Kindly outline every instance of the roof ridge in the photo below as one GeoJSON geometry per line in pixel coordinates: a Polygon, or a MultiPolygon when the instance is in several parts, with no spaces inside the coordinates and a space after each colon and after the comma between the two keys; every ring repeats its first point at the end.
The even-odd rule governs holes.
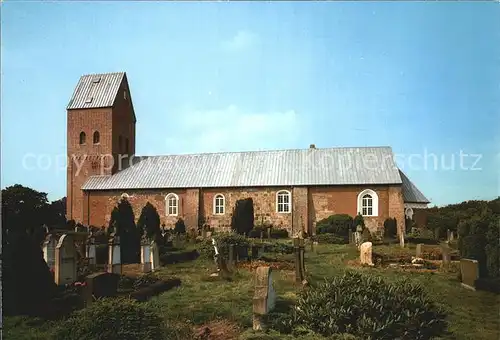
{"type": "Polygon", "coordinates": [[[142,156],[136,155],[133,157],[157,157],[180,156],[184,156],[207,155],[226,154],[249,153],[277,152],[292,151],[322,150],[330,150],[353,149],[390,149],[392,153],[392,147],[388,146],[370,146],[366,147],[337,147],[317,148],[319,147],[313,148],[308,148],[282,149],[257,150],[241,151],[230,151],[208,152],[189,153],[183,154],[172,154],[150,155],[144,155],[142,156]]]}

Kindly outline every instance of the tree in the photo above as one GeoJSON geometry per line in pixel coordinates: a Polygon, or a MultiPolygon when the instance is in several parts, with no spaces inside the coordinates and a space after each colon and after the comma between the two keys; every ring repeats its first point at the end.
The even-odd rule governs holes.
{"type": "Polygon", "coordinates": [[[115,233],[115,235],[120,237],[122,263],[138,263],[140,256],[140,242],[141,236],[135,222],[135,218],[132,206],[126,199],[121,199],[116,207],[113,208],[108,230],[109,233],[115,233]]]}
{"type": "Polygon", "coordinates": [[[48,207],[47,194],[18,184],[2,190],[2,271],[4,303],[2,307],[6,314],[30,314],[35,313],[37,307],[41,304],[47,303],[54,294],[56,287],[48,267],[44,260],[41,246],[42,225],[46,223],[49,211],[48,207]],[[36,282],[36,289],[33,289],[33,282],[36,282]]]}
{"type": "Polygon", "coordinates": [[[247,198],[245,199],[237,200],[234,208],[231,220],[231,228],[239,234],[247,235],[253,229],[254,225],[254,211],[253,202],[252,198],[247,198]]]}
{"type": "Polygon", "coordinates": [[[161,234],[160,223],[160,217],[158,213],[156,208],[148,201],[143,208],[137,224],[139,235],[143,235],[145,230],[148,238],[152,240],[157,240],[161,234]]]}

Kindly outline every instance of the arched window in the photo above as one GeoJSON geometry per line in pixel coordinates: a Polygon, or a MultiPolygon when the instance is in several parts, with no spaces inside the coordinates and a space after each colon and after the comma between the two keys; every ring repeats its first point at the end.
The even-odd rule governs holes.
{"type": "Polygon", "coordinates": [[[93,142],[94,144],[98,144],[100,141],[100,135],[98,131],[95,131],[93,135],[93,142]]]}
{"type": "Polygon", "coordinates": [[[366,189],[359,194],[358,197],[357,207],[359,212],[364,216],[378,216],[378,196],[374,190],[366,189]]]}
{"type": "Polygon", "coordinates": [[[86,143],[86,136],[85,132],[81,132],[79,138],[79,144],[82,145],[86,143]]]}
{"type": "Polygon", "coordinates": [[[225,199],[223,195],[221,194],[217,194],[214,198],[214,214],[217,215],[223,215],[225,212],[225,199]]]}
{"type": "Polygon", "coordinates": [[[178,204],[179,200],[178,196],[174,193],[170,193],[165,197],[166,205],[166,212],[167,216],[177,216],[178,214],[178,204]]]}
{"type": "Polygon", "coordinates": [[[276,194],[276,208],[278,213],[290,213],[291,211],[291,194],[289,191],[284,190],[280,191],[276,194]]]}

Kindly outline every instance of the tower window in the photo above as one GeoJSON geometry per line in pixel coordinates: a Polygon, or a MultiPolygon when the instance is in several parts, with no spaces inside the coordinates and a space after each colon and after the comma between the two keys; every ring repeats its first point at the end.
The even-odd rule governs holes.
{"type": "Polygon", "coordinates": [[[86,143],[86,136],[85,132],[82,131],[80,134],[79,139],[79,144],[82,145],[86,143]]]}
{"type": "Polygon", "coordinates": [[[94,144],[98,144],[100,141],[100,135],[98,131],[95,131],[93,135],[93,142],[94,144]]]}

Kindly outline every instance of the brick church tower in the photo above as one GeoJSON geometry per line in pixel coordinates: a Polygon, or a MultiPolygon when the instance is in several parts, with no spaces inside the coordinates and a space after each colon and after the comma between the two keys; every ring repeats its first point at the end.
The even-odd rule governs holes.
{"type": "Polygon", "coordinates": [[[120,171],[128,162],[128,156],[135,155],[136,120],[126,73],[88,74],[81,77],[75,89],[67,108],[67,154],[68,158],[67,173],[67,220],[72,219],[78,222],[83,222],[88,219],[89,209],[88,202],[85,201],[86,196],[81,188],[89,176],[99,175],[108,176],[120,171]]]}

